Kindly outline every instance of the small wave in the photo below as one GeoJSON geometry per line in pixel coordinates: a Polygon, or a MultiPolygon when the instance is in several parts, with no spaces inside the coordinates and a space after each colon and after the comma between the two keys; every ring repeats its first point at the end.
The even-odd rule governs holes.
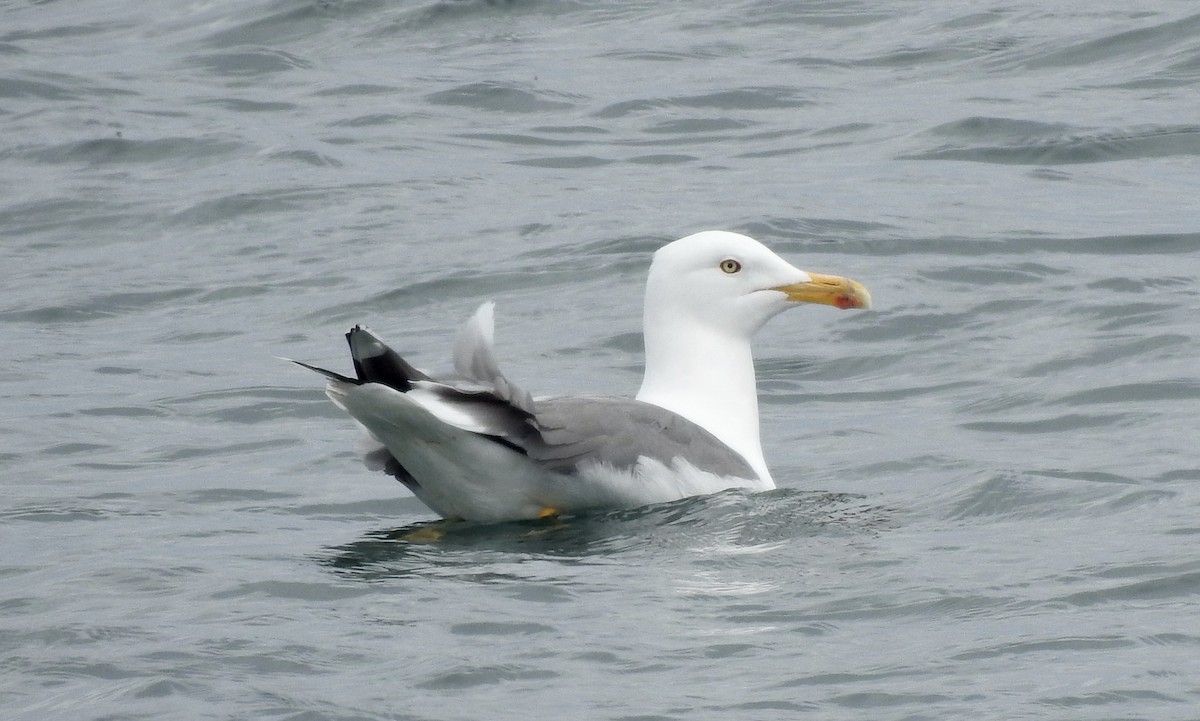
{"type": "Polygon", "coordinates": [[[512,83],[493,81],[470,83],[446,90],[437,91],[424,96],[428,102],[435,105],[458,106],[493,112],[518,113],[538,113],[572,108],[575,104],[565,95],[529,89],[512,83]]]}
{"type": "Polygon", "coordinates": [[[177,288],[157,291],[123,292],[99,295],[76,303],[25,308],[0,311],[0,319],[41,324],[50,324],[74,322],[85,322],[173,305],[182,299],[194,297],[202,292],[200,288],[177,288]]]}
{"type": "Polygon", "coordinates": [[[187,61],[192,65],[205,70],[215,76],[230,79],[242,79],[291,71],[299,69],[311,69],[311,62],[297,55],[283,51],[263,49],[229,52],[207,53],[193,56],[187,61]]]}
{"type": "Polygon", "coordinates": [[[244,148],[240,143],[211,138],[172,137],[144,140],[120,137],[109,137],[72,142],[41,148],[27,153],[27,157],[38,162],[54,164],[67,163],[85,163],[93,165],[105,165],[127,163],[147,163],[188,161],[193,162],[197,159],[211,159],[228,156],[244,148]]]}
{"type": "Polygon", "coordinates": [[[927,131],[927,135],[953,141],[934,148],[901,155],[900,160],[948,160],[1002,164],[1031,165],[1060,165],[1107,162],[1134,159],[1200,155],[1200,125],[1157,126],[1093,131],[1074,129],[1064,125],[998,118],[974,117],[939,126],[927,131]]]}

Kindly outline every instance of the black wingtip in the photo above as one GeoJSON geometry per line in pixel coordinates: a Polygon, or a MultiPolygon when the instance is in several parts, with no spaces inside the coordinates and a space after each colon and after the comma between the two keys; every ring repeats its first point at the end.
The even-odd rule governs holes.
{"type": "Polygon", "coordinates": [[[363,382],[357,379],[348,377],[338,373],[306,363],[292,359],[280,357],[280,359],[297,365],[320,374],[331,380],[339,381],[356,385],[361,385],[363,382]]]}
{"type": "Polygon", "coordinates": [[[412,389],[412,381],[429,380],[428,376],[412,366],[368,329],[357,325],[346,334],[356,373],[360,382],[380,383],[402,392],[406,392],[412,389]]]}

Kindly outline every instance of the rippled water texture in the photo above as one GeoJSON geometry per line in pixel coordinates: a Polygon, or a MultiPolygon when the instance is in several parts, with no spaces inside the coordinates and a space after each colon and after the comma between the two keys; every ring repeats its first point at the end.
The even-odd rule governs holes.
{"type": "Polygon", "coordinates": [[[1200,7],[1174,0],[983,4],[926,2],[267,2],[142,3],[88,0],[0,8],[0,639],[0,716],[6,719],[795,719],[1195,719],[1200,702],[1200,479],[1197,314],[1200,297],[1200,7]],[[751,233],[803,268],[852,276],[871,288],[877,310],[857,314],[810,307],[777,318],[757,342],[764,445],[780,489],[544,523],[446,527],[391,480],[360,467],[352,424],[322,397],[317,378],[273,359],[285,355],[345,369],[344,329],[367,322],[423,366],[442,366],[454,327],[485,299],[498,301],[498,343],[509,375],[537,392],[634,393],[641,375],[640,292],[650,254],[665,241],[708,227],[751,233]]]}

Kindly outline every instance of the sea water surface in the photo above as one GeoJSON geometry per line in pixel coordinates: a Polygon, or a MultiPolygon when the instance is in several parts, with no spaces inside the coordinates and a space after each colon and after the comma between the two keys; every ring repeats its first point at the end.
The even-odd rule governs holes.
{"type": "Polygon", "coordinates": [[[1200,719],[1200,7],[1189,0],[948,2],[863,0],[685,2],[218,0],[178,3],[88,0],[0,6],[0,717],[7,719],[927,719],[1200,719]],[[322,396],[320,378],[274,359],[283,355],[347,370],[344,330],[368,323],[420,366],[444,368],[454,327],[486,299],[498,301],[498,348],[508,375],[537,393],[635,393],[641,374],[641,288],[652,251],[671,239],[709,227],[750,233],[802,268],[854,277],[872,289],[875,311],[797,308],[771,322],[756,342],[764,448],[780,488],[539,523],[446,527],[397,484],[360,466],[354,425],[322,396]]]}

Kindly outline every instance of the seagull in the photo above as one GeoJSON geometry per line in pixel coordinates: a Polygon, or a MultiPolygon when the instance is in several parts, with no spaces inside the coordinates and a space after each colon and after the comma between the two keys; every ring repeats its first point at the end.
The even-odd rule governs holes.
{"type": "Polygon", "coordinates": [[[869,292],[855,280],[799,270],[751,237],[727,231],[703,231],[669,243],[655,252],[646,283],[643,324],[645,348],[645,375],[636,399],[599,395],[533,396],[502,374],[494,350],[494,303],[484,303],[459,331],[453,345],[454,374],[434,377],[416,369],[368,328],[356,326],[347,333],[355,374],[351,377],[298,361],[291,361],[327,377],[326,395],[365,430],[364,461],[368,468],[392,475],[433,511],[445,519],[491,522],[540,518],[600,509],[630,508],[734,489],[756,492],[776,488],[761,448],[755,375],[750,339],[770,318],[799,303],[819,303],[843,309],[870,308],[869,292]]]}

